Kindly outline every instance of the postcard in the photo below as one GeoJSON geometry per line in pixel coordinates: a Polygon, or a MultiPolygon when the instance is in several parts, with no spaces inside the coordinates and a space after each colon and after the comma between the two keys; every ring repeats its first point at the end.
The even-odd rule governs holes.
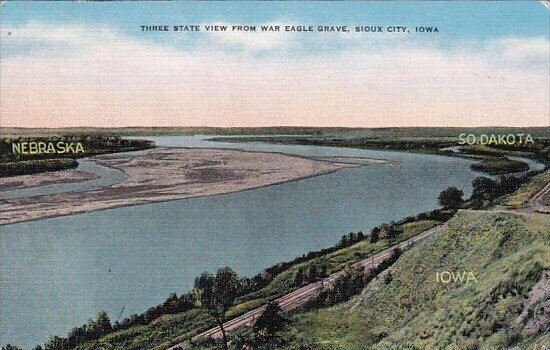
{"type": "Polygon", "coordinates": [[[6,350],[207,350],[483,350],[550,350],[550,1],[259,1],[1,1],[0,16],[0,347],[6,350]]]}

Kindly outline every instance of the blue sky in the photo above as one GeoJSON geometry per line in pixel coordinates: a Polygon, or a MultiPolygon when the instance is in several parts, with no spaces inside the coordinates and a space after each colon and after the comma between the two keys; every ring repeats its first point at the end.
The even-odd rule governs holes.
{"type": "Polygon", "coordinates": [[[550,77],[550,10],[538,1],[514,1],[298,2],[31,2],[18,1],[1,3],[1,55],[2,121],[11,126],[94,126],[158,125],[258,126],[277,125],[343,126],[407,126],[548,125],[550,117],[549,95],[550,77]],[[241,24],[259,25],[267,23],[298,25],[346,25],[403,26],[438,26],[438,34],[409,33],[405,35],[350,33],[346,34],[316,33],[160,33],[142,32],[139,25],[241,24]]]}
{"type": "Polygon", "coordinates": [[[479,38],[513,35],[520,36],[549,36],[549,14],[539,1],[469,1],[442,2],[435,1],[375,2],[255,2],[134,2],[130,7],[128,2],[35,2],[18,1],[3,3],[2,8],[2,25],[19,25],[32,21],[43,21],[53,23],[77,23],[112,26],[131,34],[137,34],[139,24],[171,23],[200,23],[212,21],[259,23],[284,18],[304,20],[304,24],[379,24],[393,23],[406,25],[420,24],[437,25],[446,33],[452,33],[453,36],[479,38]]]}

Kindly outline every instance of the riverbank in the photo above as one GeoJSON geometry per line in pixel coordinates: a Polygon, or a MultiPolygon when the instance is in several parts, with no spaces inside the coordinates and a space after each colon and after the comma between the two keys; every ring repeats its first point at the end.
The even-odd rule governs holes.
{"type": "Polygon", "coordinates": [[[457,139],[449,137],[395,137],[381,138],[318,136],[289,136],[285,137],[269,136],[248,136],[246,137],[218,137],[210,138],[209,141],[236,143],[245,142],[259,142],[275,144],[335,147],[371,150],[396,151],[413,153],[430,154],[471,159],[477,162],[471,165],[471,170],[491,175],[510,174],[529,170],[529,165],[523,160],[518,159],[519,157],[532,159],[548,165],[548,147],[550,140],[544,137],[536,138],[536,142],[530,144],[509,146],[498,145],[491,147],[484,145],[457,145],[457,139]]]}
{"type": "Polygon", "coordinates": [[[0,178],[0,191],[31,188],[56,184],[79,182],[92,180],[98,178],[98,175],[89,172],[78,170],[71,169],[59,171],[42,173],[30,175],[23,175],[0,178]]]}
{"type": "MultiPolygon", "coordinates": [[[[233,150],[207,149],[158,148],[140,155],[119,154],[98,156],[90,159],[98,164],[120,170],[129,176],[128,181],[106,188],[80,192],[73,192],[3,200],[0,205],[0,225],[3,225],[127,206],[233,192],[277,184],[329,173],[344,168],[362,166],[358,164],[348,164],[316,160],[274,153],[249,152],[233,150]]],[[[36,182],[45,181],[36,178],[36,182]]],[[[47,175],[37,174],[38,177],[47,175]]]]}
{"type": "Polygon", "coordinates": [[[77,168],[79,164],[75,159],[112,153],[138,151],[155,148],[154,143],[146,140],[136,139],[124,139],[118,136],[105,136],[88,134],[70,135],[60,135],[50,134],[46,136],[26,136],[16,135],[6,138],[4,133],[0,141],[0,177],[11,177],[71,169],[77,168]]]}

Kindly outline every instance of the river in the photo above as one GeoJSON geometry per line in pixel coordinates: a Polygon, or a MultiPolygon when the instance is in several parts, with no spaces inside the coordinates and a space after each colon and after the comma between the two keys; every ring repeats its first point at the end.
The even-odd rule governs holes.
{"type": "Polygon", "coordinates": [[[0,233],[1,279],[0,344],[12,343],[27,349],[45,341],[52,334],[65,335],[72,327],[83,324],[101,310],[107,311],[113,322],[124,306],[123,317],[141,312],[164,301],[170,292],[182,293],[191,289],[194,277],[205,271],[215,271],[219,266],[230,265],[241,275],[251,276],[276,263],[335,244],[343,234],[360,230],[367,232],[376,225],[438,207],[436,198],[441,190],[449,186],[456,186],[464,190],[466,196],[470,196],[472,179],[481,175],[470,170],[471,160],[431,155],[315,146],[209,142],[203,137],[179,137],[147,137],[159,146],[176,147],[215,147],[286,153],[312,157],[341,156],[383,158],[390,162],[345,169],[329,174],[273,186],[233,193],[113,209],[12,225],[3,226],[0,233]]]}

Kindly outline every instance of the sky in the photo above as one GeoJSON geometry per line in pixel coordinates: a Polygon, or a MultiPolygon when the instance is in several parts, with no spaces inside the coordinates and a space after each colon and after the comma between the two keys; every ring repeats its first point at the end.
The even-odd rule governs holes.
{"type": "Polygon", "coordinates": [[[538,1],[377,2],[2,2],[0,8],[0,127],[139,126],[338,126],[361,127],[418,126],[550,126],[550,10],[538,1]],[[201,32],[143,32],[141,25],[200,25],[201,32]],[[314,32],[261,32],[259,25],[314,26],[314,32]],[[383,33],[355,33],[355,26],[382,26],[383,33]],[[318,32],[317,26],[347,26],[351,32],[318,32]],[[232,25],[256,25],[257,32],[231,31],[232,25]],[[206,32],[205,25],[228,25],[228,32],[206,32]],[[416,33],[414,27],[438,27],[438,33],[416,33]],[[387,27],[406,26],[410,32],[389,33],[387,27]]]}

